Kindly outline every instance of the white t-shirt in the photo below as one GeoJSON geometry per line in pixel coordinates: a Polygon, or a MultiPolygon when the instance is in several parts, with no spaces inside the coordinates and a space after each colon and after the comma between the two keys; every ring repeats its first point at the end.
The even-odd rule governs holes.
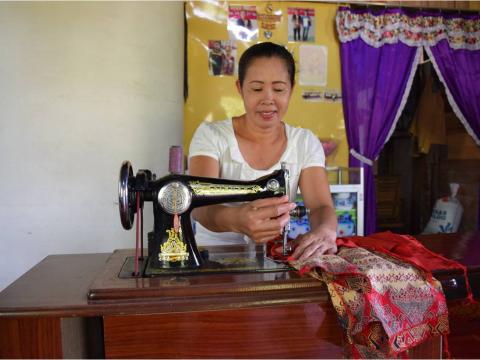
{"type": "MultiPolygon", "coordinates": [[[[277,163],[270,168],[265,170],[252,169],[242,156],[233,128],[232,119],[222,121],[204,122],[198,127],[191,141],[188,158],[201,155],[211,157],[218,161],[220,166],[220,178],[239,180],[254,180],[281,168],[281,163],[285,161],[290,177],[290,199],[295,199],[297,191],[300,174],[303,169],[315,166],[325,167],[325,155],[320,140],[309,130],[295,127],[285,124],[287,140],[287,147],[277,163]]],[[[244,244],[249,242],[249,238],[240,233],[226,232],[218,233],[210,231],[197,222],[196,227],[196,240],[198,245],[244,244]]]]}

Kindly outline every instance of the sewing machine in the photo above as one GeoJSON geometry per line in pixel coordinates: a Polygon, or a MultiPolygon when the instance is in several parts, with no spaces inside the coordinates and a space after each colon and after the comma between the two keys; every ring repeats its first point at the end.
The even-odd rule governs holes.
{"type": "MultiPolygon", "coordinates": [[[[126,161],[121,165],[119,179],[119,206],[121,222],[126,230],[133,228],[135,214],[137,214],[137,234],[135,263],[133,273],[139,275],[139,260],[144,259],[139,254],[139,249],[143,249],[143,240],[138,239],[143,235],[143,203],[149,201],[153,202],[154,224],[153,232],[149,233],[148,246],[148,261],[145,266],[145,272],[147,276],[158,273],[157,269],[193,269],[211,267],[215,263],[208,260],[208,252],[199,250],[196,243],[190,215],[194,208],[209,205],[232,202],[242,202],[265,198],[282,196],[289,193],[289,173],[283,163],[282,168],[268,175],[252,181],[241,181],[183,175],[172,173],[159,179],[150,170],[139,170],[134,177],[131,163],[126,161]]],[[[289,251],[287,243],[287,238],[289,227],[289,223],[285,228],[283,236],[283,252],[286,256],[289,251]]],[[[305,215],[305,209],[295,209],[291,215],[301,216],[305,215]]]]}

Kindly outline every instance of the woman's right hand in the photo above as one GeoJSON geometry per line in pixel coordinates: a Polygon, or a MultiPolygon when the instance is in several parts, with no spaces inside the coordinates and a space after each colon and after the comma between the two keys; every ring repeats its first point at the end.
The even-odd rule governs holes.
{"type": "Polygon", "coordinates": [[[234,216],[233,223],[234,231],[245,234],[257,243],[264,243],[282,234],[285,226],[290,220],[290,211],[296,207],[296,204],[288,202],[288,195],[282,197],[261,199],[246,203],[230,210],[234,216]]]}

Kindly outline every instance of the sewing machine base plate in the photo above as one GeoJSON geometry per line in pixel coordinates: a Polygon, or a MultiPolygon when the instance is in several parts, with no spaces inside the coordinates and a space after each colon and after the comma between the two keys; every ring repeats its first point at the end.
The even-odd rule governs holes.
{"type": "MultiPolygon", "coordinates": [[[[142,277],[153,277],[182,274],[183,275],[206,274],[260,272],[270,272],[289,271],[293,269],[285,264],[276,262],[263,256],[263,254],[255,253],[251,254],[243,252],[233,253],[229,251],[224,253],[217,253],[211,254],[205,265],[199,268],[174,267],[166,268],[156,268],[152,266],[148,258],[139,260],[139,272],[142,277]]],[[[119,278],[132,278],[137,277],[134,273],[134,256],[126,258],[119,274],[119,278]]]]}

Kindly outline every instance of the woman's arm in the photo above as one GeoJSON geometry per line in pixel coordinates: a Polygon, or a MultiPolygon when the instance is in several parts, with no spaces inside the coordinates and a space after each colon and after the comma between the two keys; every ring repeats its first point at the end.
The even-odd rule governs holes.
{"type": "Polygon", "coordinates": [[[295,241],[297,246],[292,256],[297,259],[303,260],[312,255],[331,254],[336,253],[337,249],[336,244],[336,237],[337,219],[329,188],[326,170],[322,167],[310,167],[305,169],[301,173],[299,183],[305,206],[310,209],[310,213],[309,217],[311,230],[307,233],[299,236],[295,241]]]}
{"type": "MultiPolygon", "coordinates": [[[[230,207],[222,205],[213,205],[197,208],[192,211],[193,218],[209,230],[216,232],[234,232],[246,234],[256,242],[261,243],[268,241],[280,234],[287,223],[290,219],[289,213],[296,205],[288,202],[288,196],[277,198],[273,198],[256,200],[236,207],[230,207]]],[[[219,178],[219,162],[213,158],[206,156],[193,156],[189,162],[189,175],[196,176],[212,177],[219,178]]]]}

